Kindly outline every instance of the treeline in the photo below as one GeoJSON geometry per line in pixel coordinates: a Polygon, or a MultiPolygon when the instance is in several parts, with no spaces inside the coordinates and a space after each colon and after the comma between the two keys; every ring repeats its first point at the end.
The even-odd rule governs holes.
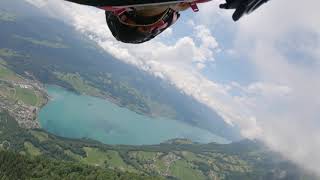
{"type": "Polygon", "coordinates": [[[106,169],[85,165],[80,163],[61,161],[54,160],[43,157],[29,157],[15,153],[7,151],[0,151],[0,179],[11,180],[38,179],[46,179],[59,180],[63,179],[92,180],[153,180],[159,180],[164,178],[158,177],[145,175],[106,169]]]}

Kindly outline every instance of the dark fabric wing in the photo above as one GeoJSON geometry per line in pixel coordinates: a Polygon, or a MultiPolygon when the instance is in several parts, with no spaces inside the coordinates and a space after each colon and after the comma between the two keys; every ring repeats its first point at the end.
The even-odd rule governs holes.
{"type": "Polygon", "coordinates": [[[110,6],[126,6],[142,4],[162,3],[167,2],[175,2],[179,0],[64,0],[67,1],[72,2],[85,5],[93,6],[97,7],[110,6]]]}

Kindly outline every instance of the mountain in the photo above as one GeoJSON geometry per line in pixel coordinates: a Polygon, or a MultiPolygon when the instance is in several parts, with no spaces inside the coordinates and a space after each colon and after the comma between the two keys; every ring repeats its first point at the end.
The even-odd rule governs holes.
{"type": "Polygon", "coordinates": [[[108,54],[94,43],[68,25],[62,22],[52,18],[40,10],[23,1],[13,0],[5,0],[0,2],[0,27],[0,55],[6,63],[8,67],[21,76],[28,78],[32,77],[44,84],[55,84],[63,87],[75,92],[94,96],[106,99],[141,114],[150,116],[165,117],[180,120],[201,128],[207,129],[216,134],[231,140],[239,140],[241,137],[238,128],[229,125],[213,110],[189,96],[183,93],[168,82],[153,76],[146,72],[142,71],[131,65],[121,62],[108,54]]]}

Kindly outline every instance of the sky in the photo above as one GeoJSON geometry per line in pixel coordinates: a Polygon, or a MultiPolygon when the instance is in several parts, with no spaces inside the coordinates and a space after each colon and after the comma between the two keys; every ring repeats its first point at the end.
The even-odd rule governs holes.
{"type": "Polygon", "coordinates": [[[135,45],[124,44],[116,41],[112,36],[105,22],[104,12],[95,8],[77,5],[59,0],[25,0],[40,8],[51,16],[66,22],[96,42],[109,53],[118,59],[166,80],[184,92],[213,109],[229,124],[239,126],[244,137],[261,140],[271,148],[304,168],[320,175],[320,110],[320,79],[320,21],[319,0],[272,0],[254,12],[235,23],[231,19],[232,12],[218,9],[218,4],[224,0],[216,0],[199,6],[200,12],[194,13],[190,10],[181,13],[181,17],[177,23],[152,41],[143,44],[135,45]]]}

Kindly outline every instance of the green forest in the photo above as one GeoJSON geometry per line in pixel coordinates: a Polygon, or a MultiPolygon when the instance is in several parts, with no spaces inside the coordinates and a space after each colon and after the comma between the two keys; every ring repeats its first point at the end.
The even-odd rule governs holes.
{"type": "Polygon", "coordinates": [[[59,180],[64,179],[69,180],[73,179],[82,180],[160,180],[164,178],[132,173],[117,171],[118,170],[103,169],[79,163],[63,161],[59,161],[42,157],[29,157],[15,153],[7,151],[0,151],[0,179],[7,180],[40,179],[46,179],[59,180]]]}

